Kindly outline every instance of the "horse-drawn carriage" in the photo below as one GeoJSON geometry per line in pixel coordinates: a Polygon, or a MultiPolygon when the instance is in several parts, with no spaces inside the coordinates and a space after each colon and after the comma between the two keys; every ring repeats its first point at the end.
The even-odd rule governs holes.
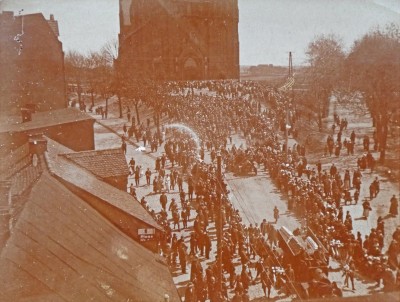
{"type": "Polygon", "coordinates": [[[294,288],[292,289],[302,298],[308,298],[316,295],[325,296],[329,296],[331,289],[331,284],[327,276],[328,274],[328,259],[324,250],[313,238],[313,236],[307,236],[295,235],[285,227],[281,227],[278,231],[279,246],[281,247],[284,253],[283,262],[286,266],[290,264],[293,269],[295,278],[295,282],[292,283],[294,288]],[[308,289],[310,288],[311,292],[308,289]]]}

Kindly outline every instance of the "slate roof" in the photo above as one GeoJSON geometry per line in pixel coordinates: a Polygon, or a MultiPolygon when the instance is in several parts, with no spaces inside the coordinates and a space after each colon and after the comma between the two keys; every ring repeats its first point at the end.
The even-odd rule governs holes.
{"type": "Polygon", "coordinates": [[[33,187],[18,221],[12,230],[11,235],[0,255],[0,301],[138,301],[163,301],[164,294],[168,294],[171,301],[180,301],[167,266],[160,261],[157,256],[125,235],[77,196],[72,193],[45,170],[33,187]]]}
{"type": "Polygon", "coordinates": [[[0,123],[0,133],[9,132],[19,132],[54,126],[63,124],[70,123],[87,120],[96,120],[86,113],[82,112],[75,108],[63,108],[49,111],[37,112],[32,114],[32,120],[28,122],[22,123],[22,118],[19,116],[15,116],[5,117],[0,123]]]}
{"type": "Polygon", "coordinates": [[[115,149],[99,150],[77,152],[75,153],[61,154],[63,156],[91,172],[95,175],[101,178],[116,177],[121,176],[125,176],[129,175],[129,170],[123,150],[120,148],[115,149]]]}
{"type": "Polygon", "coordinates": [[[126,213],[131,215],[153,227],[159,230],[164,230],[139,203],[134,201],[131,195],[112,186],[99,179],[93,174],[87,170],[75,164],[60,154],[67,153],[71,153],[72,151],[64,146],[48,138],[46,160],[50,171],[63,180],[80,188],[94,196],[120,209],[126,213]]]}

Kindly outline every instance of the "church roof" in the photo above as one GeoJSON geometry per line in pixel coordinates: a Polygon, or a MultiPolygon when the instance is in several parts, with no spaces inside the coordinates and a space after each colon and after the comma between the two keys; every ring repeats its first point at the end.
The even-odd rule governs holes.
{"type": "Polygon", "coordinates": [[[172,301],[180,301],[167,266],[156,255],[125,235],[76,195],[71,192],[47,172],[44,172],[35,184],[27,197],[26,204],[7,242],[0,255],[0,282],[2,286],[0,293],[0,301],[141,301],[162,301],[165,294],[169,295],[172,301]]]}

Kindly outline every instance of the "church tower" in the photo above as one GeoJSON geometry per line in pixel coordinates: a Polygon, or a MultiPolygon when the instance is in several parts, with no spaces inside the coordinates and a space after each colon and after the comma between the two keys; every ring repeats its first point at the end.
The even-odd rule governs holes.
{"type": "Polygon", "coordinates": [[[118,68],[129,70],[139,77],[150,77],[155,79],[170,80],[234,79],[239,79],[238,0],[120,0],[120,23],[118,68]]]}

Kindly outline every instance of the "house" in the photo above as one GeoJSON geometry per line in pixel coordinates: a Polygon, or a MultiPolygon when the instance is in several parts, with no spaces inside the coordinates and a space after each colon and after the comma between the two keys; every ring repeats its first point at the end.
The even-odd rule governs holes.
{"type": "Polygon", "coordinates": [[[127,236],[78,196],[73,193],[45,169],[39,178],[25,196],[25,206],[10,233],[9,237],[0,254],[0,280],[2,287],[0,294],[1,301],[121,301],[163,301],[166,293],[172,301],[180,301],[178,294],[167,266],[160,257],[127,236]]]}
{"type": "Polygon", "coordinates": [[[105,182],[97,176],[68,157],[73,151],[46,136],[29,140],[17,149],[20,161],[13,157],[15,168],[7,174],[2,171],[0,185],[0,276],[1,287],[0,301],[163,301],[167,294],[171,301],[181,301],[165,260],[157,254],[157,240],[162,233],[162,229],[147,211],[133,197],[105,182]],[[152,236],[142,237],[141,230],[152,230],[152,236]]]}
{"type": "Polygon", "coordinates": [[[64,54],[61,42],[58,38],[59,34],[58,24],[53,15],[47,21],[41,13],[22,15],[16,15],[12,12],[1,12],[0,17],[0,102],[2,114],[19,114],[21,109],[28,108],[34,111],[43,111],[66,108],[67,104],[65,88],[64,65],[64,54]]]}
{"type": "Polygon", "coordinates": [[[24,116],[17,115],[7,116],[3,116],[0,120],[0,139],[3,143],[0,147],[0,156],[7,156],[10,152],[13,152],[21,146],[26,143],[28,137],[39,133],[43,134],[52,139],[61,143],[74,151],[93,150],[95,146],[94,141],[94,132],[93,125],[96,120],[89,115],[74,108],[64,108],[55,110],[42,112],[28,113],[28,118],[24,120],[24,116]]]}

